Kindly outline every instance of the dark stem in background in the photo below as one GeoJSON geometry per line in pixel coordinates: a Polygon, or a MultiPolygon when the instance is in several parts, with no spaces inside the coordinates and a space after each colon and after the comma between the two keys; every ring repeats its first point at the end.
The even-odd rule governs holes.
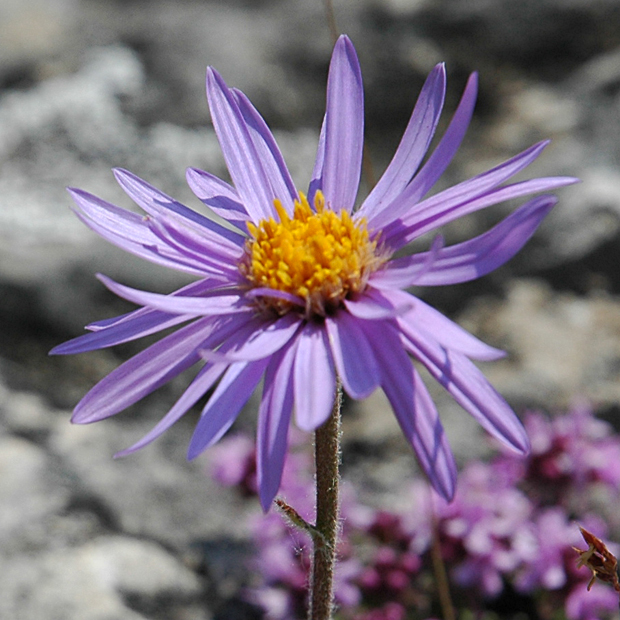
{"type": "Polygon", "coordinates": [[[445,564],[442,555],[439,537],[439,530],[435,510],[431,502],[432,518],[432,535],[431,552],[432,566],[440,604],[444,620],[456,620],[454,608],[452,601],[447,573],[445,564]]]}
{"type": "Polygon", "coordinates": [[[340,382],[338,382],[333,411],[328,420],[315,431],[316,489],[316,533],[313,537],[314,553],[310,593],[310,603],[309,620],[328,620],[332,617],[334,592],[333,582],[336,559],[336,547],[339,525],[339,478],[342,392],[340,382]]]}
{"type": "Polygon", "coordinates": [[[333,42],[335,44],[339,36],[339,32],[336,21],[333,6],[332,0],[324,0],[325,4],[326,15],[327,19],[328,25],[333,42]]]}

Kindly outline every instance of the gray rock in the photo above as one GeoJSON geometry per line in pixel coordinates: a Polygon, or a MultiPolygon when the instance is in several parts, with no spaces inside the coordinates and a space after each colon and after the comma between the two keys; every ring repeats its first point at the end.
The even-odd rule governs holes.
{"type": "Polygon", "coordinates": [[[50,471],[51,460],[44,450],[28,441],[12,436],[5,436],[0,439],[0,500],[4,508],[0,511],[0,539],[2,543],[2,553],[13,553],[46,546],[49,532],[49,519],[63,510],[67,503],[69,492],[63,485],[56,472],[50,471]]]}
{"type": "Polygon", "coordinates": [[[481,300],[472,304],[461,317],[463,325],[491,344],[504,349],[509,353],[507,359],[484,365],[485,372],[491,381],[508,400],[519,408],[533,406],[549,410],[566,408],[578,399],[586,398],[597,407],[617,407],[620,402],[618,380],[620,353],[620,307],[618,298],[601,293],[593,293],[585,297],[555,292],[541,281],[517,280],[510,284],[506,300],[481,300]]]}
{"type": "MultiPolygon", "coordinates": [[[[55,550],[47,553],[33,554],[12,560],[0,583],[0,614],[19,620],[139,620],[164,617],[162,612],[169,612],[168,618],[182,618],[174,604],[196,600],[201,595],[201,585],[196,575],[156,544],[124,537],[102,537],[77,548],[55,550]],[[160,609],[154,615],[139,613],[130,607],[139,599],[138,607],[160,609]]],[[[193,617],[198,620],[209,617],[196,608],[193,617]]]]}

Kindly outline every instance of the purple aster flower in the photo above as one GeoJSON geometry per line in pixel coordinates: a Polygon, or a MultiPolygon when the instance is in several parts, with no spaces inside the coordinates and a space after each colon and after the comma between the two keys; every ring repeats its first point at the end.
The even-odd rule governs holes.
{"type": "Polygon", "coordinates": [[[187,181],[198,198],[237,229],[233,231],[186,207],[125,170],[115,170],[117,182],[146,213],[146,217],[124,210],[82,190],[70,189],[80,219],[107,240],[140,257],[196,276],[198,280],[167,296],[136,290],[99,276],[108,289],[142,307],[132,313],[89,325],[90,333],[55,348],[52,353],[72,354],[119,344],[175,326],[179,328],[133,357],[94,386],[74,409],[74,423],[96,422],[122,411],[191,366],[202,364],[187,390],[149,434],[120,454],[127,454],[154,441],[217,383],[200,417],[188,448],[192,459],[222,438],[263,376],[264,384],[258,422],[257,477],[262,506],[267,510],[279,487],[292,411],[300,428],[309,432],[322,425],[331,413],[338,375],[348,396],[362,400],[380,386],[387,395],[402,429],[436,490],[447,499],[453,497],[456,467],[436,409],[409,357],[416,358],[487,431],[521,454],[528,450],[528,438],[517,417],[470,360],[496,360],[504,353],[481,342],[404,289],[416,285],[442,285],[468,281],[492,271],[519,251],[557,200],[544,194],[528,201],[492,229],[474,239],[445,248],[438,236],[427,252],[394,258],[409,242],[460,217],[507,200],[555,189],[576,181],[565,177],[542,178],[502,185],[539,156],[546,143],[537,144],[491,170],[426,198],[458,149],[472,115],[476,94],[476,75],[472,75],[446,132],[423,164],[439,120],[445,96],[445,69],[439,64],[428,77],[396,153],[376,186],[358,209],[354,210],[360,177],[363,137],[363,94],[360,67],[351,41],[342,35],[333,50],[327,86],[327,105],[314,169],[307,196],[296,189],[269,128],[244,94],[228,87],[215,69],[207,71],[207,92],[213,123],[234,185],[230,185],[208,173],[190,168],[187,181]]]}

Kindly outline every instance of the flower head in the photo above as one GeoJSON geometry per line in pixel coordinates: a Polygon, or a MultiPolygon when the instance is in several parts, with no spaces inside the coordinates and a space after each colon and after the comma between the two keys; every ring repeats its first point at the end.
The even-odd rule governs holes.
{"type": "Polygon", "coordinates": [[[596,579],[611,584],[617,592],[620,592],[620,583],[618,579],[618,563],[616,557],[609,551],[604,543],[590,532],[582,527],[580,527],[581,534],[588,545],[588,550],[573,549],[579,554],[578,567],[584,566],[588,568],[592,571],[592,577],[586,589],[590,590],[596,579]]]}
{"type": "Polygon", "coordinates": [[[328,77],[327,106],[308,194],[297,191],[274,139],[262,117],[242,93],[229,87],[213,68],[207,71],[207,92],[213,123],[233,182],[233,186],[204,171],[189,169],[187,181],[198,198],[237,229],[233,231],[186,207],[125,170],[114,171],[119,184],[146,213],[144,218],[78,189],[70,190],[82,221],[107,240],[140,257],[197,276],[197,281],[167,296],[136,290],[99,276],[108,289],[142,307],[131,313],[88,326],[91,332],[57,347],[53,353],[70,354],[111,346],[176,326],[180,327],[126,362],[94,386],[75,408],[73,422],[89,424],[122,411],[192,365],[203,364],[185,392],[153,430],[122,454],[132,452],[155,440],[217,384],[200,417],[189,446],[190,459],[221,439],[263,376],[264,384],[258,422],[257,477],[262,506],[267,510],[279,488],[292,412],[300,429],[314,431],[331,413],[338,375],[348,396],[361,400],[380,387],[384,390],[404,433],[436,490],[448,500],[454,493],[456,467],[436,409],[409,356],[415,357],[484,428],[519,453],[528,451],[528,438],[517,417],[471,361],[497,359],[504,353],[481,342],[404,289],[416,285],[441,285],[467,281],[484,275],[505,262],[522,247],[557,200],[544,194],[530,200],[485,234],[446,248],[438,236],[427,252],[393,258],[411,241],[460,217],[509,199],[551,190],[576,181],[565,177],[542,178],[502,185],[538,157],[545,144],[538,144],[487,172],[426,198],[458,149],[472,115],[476,94],[476,75],[472,75],[446,133],[423,164],[444,103],[446,70],[439,64],[428,77],[396,153],[380,180],[357,211],[354,207],[360,178],[363,138],[363,94],[360,67],[351,41],[342,35],[334,48],[328,77]]]}

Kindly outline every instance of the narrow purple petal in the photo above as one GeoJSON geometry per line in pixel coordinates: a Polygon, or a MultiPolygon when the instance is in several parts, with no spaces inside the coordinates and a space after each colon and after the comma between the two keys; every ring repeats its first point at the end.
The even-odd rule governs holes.
{"type": "Polygon", "coordinates": [[[202,397],[206,394],[227,368],[227,364],[210,364],[203,367],[182,395],[168,412],[153,429],[137,442],[130,447],[123,450],[115,454],[115,458],[124,456],[133,453],[151,443],[164,433],[186,413],[202,397]]]}
{"type": "MultiPolygon", "coordinates": [[[[449,502],[453,499],[456,485],[457,469],[451,449],[433,400],[418,372],[413,367],[415,407],[418,413],[414,420],[414,426],[410,431],[415,433],[416,442],[414,448],[422,467],[428,476],[434,489],[449,502]]],[[[401,423],[401,427],[405,432],[406,426],[401,423]]],[[[395,399],[399,397],[397,392],[395,399]]]]}
{"type": "Polygon", "coordinates": [[[95,422],[116,414],[150,393],[201,359],[196,352],[196,344],[202,342],[213,332],[215,324],[212,319],[201,319],[174,332],[125,362],[100,381],[83,397],[74,410],[72,422],[80,424],[95,422]]]}
{"type": "Polygon", "coordinates": [[[243,246],[245,238],[237,233],[190,209],[127,170],[116,168],[113,172],[118,183],[131,199],[147,213],[157,219],[168,218],[187,227],[201,232],[204,236],[206,241],[219,247],[220,251],[229,250],[235,256],[238,247],[243,246]]]}
{"type": "Polygon", "coordinates": [[[543,141],[532,146],[524,151],[489,170],[448,188],[421,202],[411,199],[405,194],[401,195],[383,214],[372,221],[371,226],[382,228],[402,216],[403,220],[410,218],[415,214],[419,216],[427,210],[453,201],[462,203],[468,200],[481,196],[500,185],[524,169],[539,157],[550,141],[543,141]]]}
{"type": "Polygon", "coordinates": [[[281,290],[264,287],[258,287],[248,290],[245,294],[247,298],[252,299],[260,297],[269,297],[288,301],[303,308],[305,304],[304,298],[281,290]]]}
{"type": "Polygon", "coordinates": [[[428,252],[392,260],[384,271],[378,272],[372,282],[379,288],[405,288],[413,286],[433,286],[460,283],[475,279],[489,273],[502,265],[514,256],[532,236],[542,221],[557,202],[557,198],[550,196],[540,196],[529,201],[487,232],[465,242],[441,249],[430,262],[428,252]]]}
{"type": "Polygon", "coordinates": [[[529,439],[520,421],[506,402],[489,383],[478,368],[464,356],[441,346],[429,335],[418,329],[414,330],[403,322],[399,321],[405,344],[409,350],[429,371],[434,378],[452,395],[455,400],[479,422],[484,429],[507,446],[521,454],[526,454],[530,448],[529,439]]]}
{"type": "Polygon", "coordinates": [[[274,354],[265,372],[264,386],[259,413],[257,435],[257,480],[261,505],[264,511],[268,510],[279,489],[288,445],[288,432],[294,402],[293,369],[297,345],[293,343],[274,354]]]}
{"type": "Polygon", "coordinates": [[[242,315],[233,315],[232,317],[218,318],[207,317],[183,327],[155,343],[125,362],[100,381],[83,397],[74,410],[72,422],[82,424],[95,422],[114,415],[133,404],[200,360],[197,349],[203,346],[218,346],[228,335],[241,327],[246,318],[242,315]]]}
{"type": "Polygon", "coordinates": [[[449,502],[453,498],[456,478],[456,465],[446,436],[437,411],[427,390],[402,345],[396,328],[393,324],[386,322],[364,323],[365,331],[381,370],[381,385],[394,411],[405,437],[413,447],[421,467],[427,475],[434,489],[449,502]]]}
{"type": "Polygon", "coordinates": [[[97,320],[86,325],[85,328],[90,331],[99,331],[107,329],[117,325],[117,324],[134,319],[138,313],[141,315],[145,313],[151,314],[157,312],[149,309],[142,308],[120,315],[104,319],[97,320]]]}
{"type": "Polygon", "coordinates": [[[120,208],[79,189],[69,188],[69,192],[80,210],[74,210],[75,214],[83,223],[100,236],[123,250],[154,263],[201,277],[205,275],[202,265],[193,263],[189,265],[185,256],[180,255],[177,251],[167,247],[153,234],[144,218],[135,213],[120,208]]]}
{"type": "Polygon", "coordinates": [[[199,199],[216,214],[245,232],[246,228],[246,223],[250,218],[241,202],[237,193],[231,186],[215,176],[205,171],[194,168],[188,168],[186,172],[186,179],[190,188],[199,199]]]}
{"type": "Polygon", "coordinates": [[[228,340],[222,347],[215,351],[211,350],[204,350],[200,351],[201,356],[207,360],[234,362],[239,361],[251,361],[264,358],[273,354],[293,338],[301,325],[300,318],[291,312],[275,320],[266,321],[262,316],[256,316],[249,321],[232,336],[228,340]]]}
{"type": "Polygon", "coordinates": [[[432,231],[458,218],[499,203],[529,194],[544,192],[579,182],[579,180],[571,177],[543,177],[508,185],[491,191],[476,198],[463,201],[459,198],[446,201],[436,201],[432,207],[425,207],[419,211],[391,224],[383,231],[382,238],[386,244],[394,248],[399,248],[428,232],[432,231]]]}
{"type": "Polygon", "coordinates": [[[393,158],[378,182],[365,200],[358,213],[362,216],[370,218],[378,214],[400,194],[411,180],[423,160],[436,129],[444,103],[446,86],[446,76],[444,64],[438,64],[429,75],[421,91],[404,134],[393,158]]]}
{"type": "Polygon", "coordinates": [[[333,360],[325,328],[320,325],[308,322],[303,328],[299,336],[294,371],[295,406],[297,427],[306,431],[314,431],[326,421],[332,410],[334,402],[336,387],[336,378],[333,360]]]}
{"type": "Polygon", "coordinates": [[[230,427],[256,387],[268,363],[269,357],[255,362],[238,362],[230,365],[204,409],[198,422],[190,442],[188,453],[188,459],[193,459],[220,439],[230,427]]]}
{"type": "Polygon", "coordinates": [[[159,240],[162,247],[174,250],[190,264],[195,264],[207,274],[217,277],[226,278],[232,281],[237,281],[241,279],[238,268],[243,252],[242,247],[226,248],[220,244],[211,242],[204,230],[192,230],[184,226],[178,226],[168,218],[147,218],[147,226],[159,240]]]}
{"type": "Polygon", "coordinates": [[[410,308],[413,303],[413,300],[406,305],[396,306],[379,290],[369,287],[364,293],[359,295],[354,298],[345,300],[344,304],[348,311],[354,316],[361,319],[370,320],[382,320],[388,318],[392,318],[410,308]]]}
{"type": "Polygon", "coordinates": [[[137,304],[145,306],[168,313],[198,316],[203,316],[244,312],[253,312],[252,308],[248,306],[244,299],[244,294],[233,292],[228,289],[220,290],[211,290],[200,296],[165,295],[138,290],[115,282],[102,274],[97,274],[98,279],[111,291],[120,297],[137,304]]]}
{"type": "MultiPolygon", "coordinates": [[[[131,321],[143,315],[148,315],[155,314],[163,316],[167,314],[146,308],[142,308],[125,314],[114,317],[93,322],[87,325],[85,329],[92,331],[102,331],[121,324],[127,321],[131,321]]],[[[214,278],[204,278],[198,281],[193,282],[172,293],[172,295],[176,295],[193,296],[202,295],[214,289],[219,289],[223,286],[221,280],[214,278]]]]}
{"type": "Polygon", "coordinates": [[[55,347],[50,351],[49,355],[63,355],[76,354],[100,349],[135,340],[169,328],[194,318],[193,316],[183,315],[174,316],[158,311],[139,309],[132,318],[86,334],[70,340],[55,347]]]}
{"type": "Polygon", "coordinates": [[[338,373],[345,390],[352,398],[360,400],[369,396],[378,386],[380,382],[380,372],[372,350],[363,331],[360,326],[360,320],[352,316],[346,311],[341,310],[333,317],[326,317],[325,323],[333,356],[338,373]]]}
{"type": "Polygon", "coordinates": [[[213,124],[230,174],[241,201],[253,222],[268,218],[275,214],[273,201],[277,196],[273,186],[281,187],[282,179],[271,179],[269,174],[274,168],[266,169],[247,124],[240,109],[236,98],[217,71],[210,67],[207,71],[207,93],[213,124]]]}
{"type": "Polygon", "coordinates": [[[484,361],[491,361],[505,357],[505,351],[489,346],[443,315],[435,309],[418,298],[403,291],[384,291],[384,295],[395,304],[405,305],[408,301],[412,309],[398,315],[399,321],[408,327],[411,332],[415,333],[419,330],[423,330],[428,334],[432,334],[434,339],[442,346],[449,348],[473,359],[484,361]]]}
{"type": "Polygon", "coordinates": [[[326,117],[324,116],[321,128],[317,149],[317,153],[315,162],[308,191],[308,200],[310,205],[314,206],[316,191],[321,189],[322,185],[322,174],[325,161],[325,141],[326,121],[326,117]]]}
{"type": "MultiPolygon", "coordinates": [[[[437,234],[434,239],[428,252],[424,252],[424,260],[417,266],[418,270],[416,273],[416,277],[422,279],[426,273],[431,271],[439,256],[440,251],[444,248],[445,242],[443,235],[437,234]]],[[[391,263],[389,263],[386,269],[381,273],[384,273],[391,268],[391,263]]],[[[391,287],[394,288],[408,288],[406,287],[391,287]]]]}
{"type": "Polygon", "coordinates": [[[477,95],[478,82],[476,72],[470,76],[460,102],[447,129],[439,143],[420,171],[406,187],[399,199],[408,204],[413,204],[420,200],[433,186],[446,169],[459,148],[471,120],[477,95]]]}
{"type": "Polygon", "coordinates": [[[327,88],[327,100],[325,120],[325,131],[324,160],[320,178],[320,188],[324,194],[327,205],[334,211],[346,210],[350,212],[354,205],[359,185],[362,158],[364,118],[362,76],[355,50],[349,38],[342,34],[335,46],[330,65],[327,88]]]}
{"type": "Polygon", "coordinates": [[[234,95],[249,132],[272,186],[275,196],[279,198],[286,210],[292,215],[293,211],[294,201],[298,198],[298,194],[280,150],[268,126],[262,117],[244,93],[236,89],[231,89],[234,95]]]}

